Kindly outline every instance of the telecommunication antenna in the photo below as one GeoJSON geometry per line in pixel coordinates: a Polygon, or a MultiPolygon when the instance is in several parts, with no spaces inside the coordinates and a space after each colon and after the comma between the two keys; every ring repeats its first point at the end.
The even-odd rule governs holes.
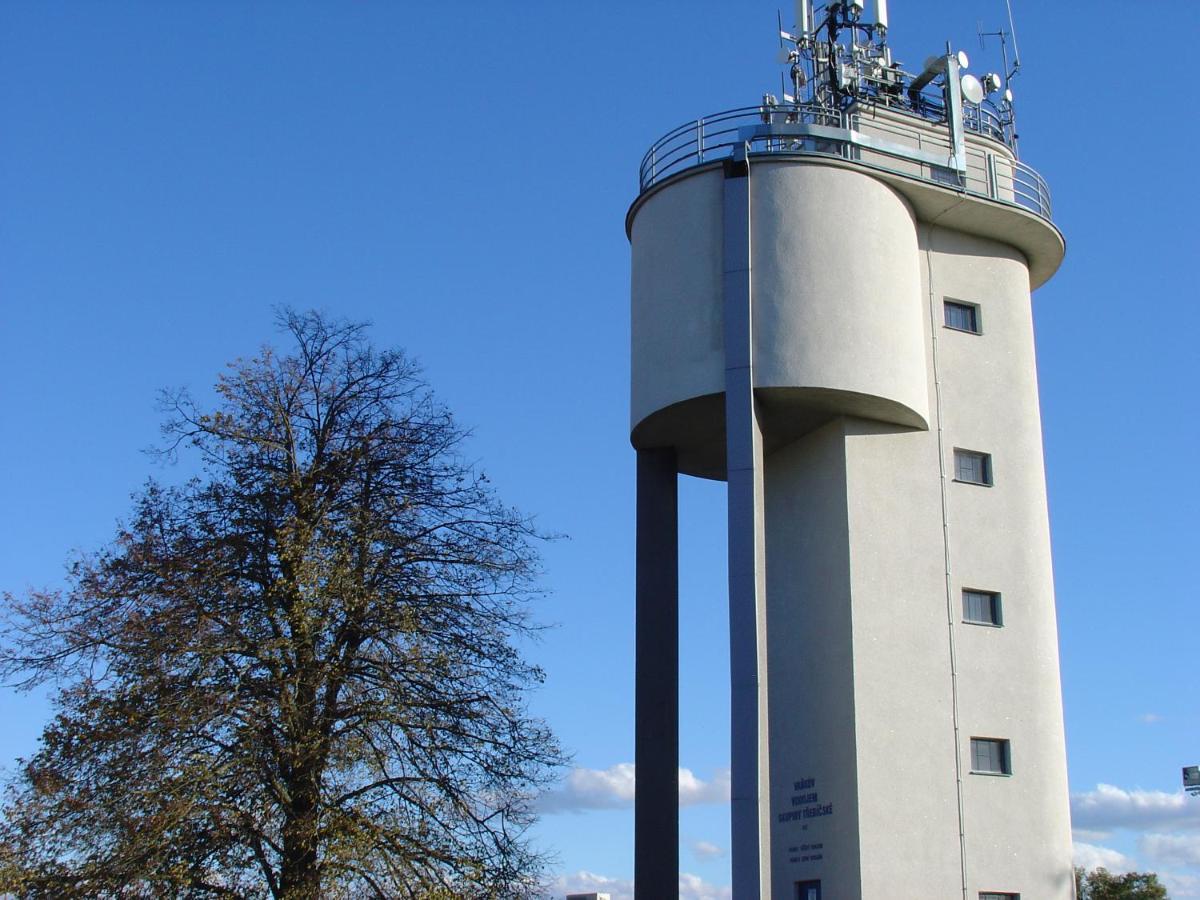
{"type": "Polygon", "coordinates": [[[1020,69],[1020,62],[1012,18],[1011,3],[1008,7],[1009,21],[1009,30],[1000,29],[993,32],[984,32],[982,20],[977,23],[978,36],[981,50],[986,47],[985,37],[999,37],[1004,68],[1005,88],[1018,73],[1020,69]],[[1008,41],[1011,37],[1013,45],[1013,61],[1010,69],[1008,54],[1008,41]]]}
{"type": "Polygon", "coordinates": [[[993,32],[985,32],[981,21],[976,24],[981,49],[986,47],[986,37],[995,37],[999,39],[1004,73],[1002,77],[994,73],[985,74],[982,83],[986,94],[990,95],[1003,88],[1003,92],[997,106],[1000,113],[1003,125],[1011,135],[1010,139],[1015,150],[1017,143],[1017,138],[1015,122],[1014,97],[1011,84],[1021,67],[1015,29],[1011,0],[1006,0],[1009,29],[1001,28],[993,32]],[[1009,62],[1008,43],[1011,37],[1013,52],[1011,67],[1009,62]]]}
{"type": "Polygon", "coordinates": [[[762,121],[794,123],[814,117],[829,122],[863,106],[886,107],[948,124],[951,134],[950,167],[965,173],[965,132],[983,133],[1016,149],[1016,131],[1011,82],[1020,68],[1010,0],[1006,0],[1009,28],[987,33],[980,22],[977,30],[982,48],[987,37],[999,38],[1003,65],[1002,72],[967,73],[967,55],[947,45],[943,53],[928,58],[920,71],[908,72],[894,59],[887,41],[890,20],[887,0],[830,0],[814,5],[814,0],[795,0],[793,27],[785,29],[782,14],[777,9],[778,63],[787,68],[780,75],[779,94],[763,94],[762,121]]]}

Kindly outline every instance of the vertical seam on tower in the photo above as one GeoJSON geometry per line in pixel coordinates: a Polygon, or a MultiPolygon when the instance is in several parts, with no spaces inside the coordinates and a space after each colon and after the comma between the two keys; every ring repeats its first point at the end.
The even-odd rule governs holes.
{"type": "Polygon", "coordinates": [[[949,514],[946,460],[944,440],[942,394],[939,365],[932,245],[936,221],[950,209],[936,216],[927,227],[926,258],[929,289],[928,296],[935,403],[935,409],[941,502],[945,578],[945,592],[950,669],[957,809],[958,818],[961,885],[963,900],[967,900],[968,894],[963,787],[962,754],[959,713],[951,556],[949,533],[949,514]]]}
{"type": "MultiPolygon", "coordinates": [[[[722,280],[725,347],[726,463],[730,517],[727,537],[731,550],[735,539],[734,510],[742,508],[735,497],[735,430],[730,422],[730,407],[741,407],[750,432],[743,436],[749,440],[749,500],[751,515],[749,538],[752,552],[748,566],[753,599],[754,723],[750,726],[754,739],[752,787],[747,784],[744,748],[738,743],[737,722],[732,721],[732,742],[739,754],[731,754],[732,774],[731,823],[733,834],[733,889],[736,900],[755,898],[769,893],[769,831],[763,812],[764,800],[769,810],[769,796],[763,797],[762,739],[761,728],[765,713],[760,677],[765,648],[759,644],[762,623],[758,614],[762,597],[758,587],[758,545],[755,473],[761,478],[761,460],[755,460],[755,420],[753,372],[753,320],[751,268],[750,178],[748,158],[741,167],[727,161],[723,203],[723,243],[722,280]],[[745,202],[734,212],[743,219],[743,230],[738,235],[744,257],[737,269],[730,269],[729,182],[735,178],[743,179],[745,202]],[[743,305],[736,310],[744,328],[737,329],[738,351],[732,344],[729,275],[736,271],[744,281],[743,305]],[[738,793],[744,789],[753,799],[753,866],[747,866],[747,839],[736,834],[746,798],[738,793]],[[744,352],[745,359],[738,358],[739,365],[730,366],[731,352],[744,352]],[[741,372],[736,392],[730,378],[733,372],[741,372]]],[[[736,675],[735,612],[745,613],[736,603],[742,582],[736,590],[733,582],[745,561],[729,553],[730,581],[731,674],[736,675]]],[[[739,678],[731,677],[731,720],[738,719],[738,700],[742,686],[739,678]]]]}

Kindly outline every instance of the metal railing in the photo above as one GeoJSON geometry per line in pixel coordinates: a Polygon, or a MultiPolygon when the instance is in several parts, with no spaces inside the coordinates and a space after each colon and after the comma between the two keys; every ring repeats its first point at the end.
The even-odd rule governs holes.
{"type": "MultiPolygon", "coordinates": [[[[695,166],[731,157],[735,148],[745,144],[753,154],[819,155],[841,158],[1024,208],[1048,220],[1052,212],[1048,187],[1041,175],[1006,150],[968,143],[963,161],[953,159],[948,130],[932,130],[921,117],[911,126],[903,122],[903,113],[882,118],[871,117],[871,107],[837,111],[819,105],[800,105],[743,107],[700,118],[673,129],[653,144],[639,166],[639,185],[642,192],[668,177],[695,166]]],[[[972,114],[964,117],[965,131],[1004,143],[1004,130],[998,116],[983,107],[975,107],[972,114]]]]}

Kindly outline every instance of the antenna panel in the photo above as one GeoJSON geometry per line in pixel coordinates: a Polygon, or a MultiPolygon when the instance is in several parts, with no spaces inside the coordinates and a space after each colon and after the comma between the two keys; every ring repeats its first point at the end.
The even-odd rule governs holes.
{"type": "Polygon", "coordinates": [[[796,27],[801,37],[807,37],[811,32],[811,19],[809,7],[809,0],[796,0],[796,27]]]}

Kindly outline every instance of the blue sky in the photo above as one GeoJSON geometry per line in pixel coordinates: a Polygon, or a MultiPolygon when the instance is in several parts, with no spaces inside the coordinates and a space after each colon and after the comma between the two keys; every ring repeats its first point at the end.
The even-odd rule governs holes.
{"type": "MultiPolygon", "coordinates": [[[[376,342],[406,347],[473,437],[468,445],[504,497],[570,537],[545,548],[547,597],[537,615],[555,626],[531,652],[549,676],[533,703],[574,754],[576,769],[548,800],[538,838],[558,854],[559,885],[627,892],[632,869],[633,454],[628,445],[628,246],[622,229],[642,153],[659,134],[692,117],[751,103],[777,86],[773,5],[660,2],[482,4],[150,2],[72,3],[7,1],[0,8],[0,316],[0,503],[0,590],[58,584],[68,551],[101,546],[147,474],[172,479],[142,453],[158,436],[154,397],[162,386],[188,386],[202,394],[225,362],[275,338],[272,308],[283,303],[373,322],[376,342]]],[[[1197,191],[1186,160],[1200,133],[1181,96],[1195,69],[1189,41],[1200,32],[1200,6],[1161,7],[1149,32],[1140,4],[1014,2],[1023,69],[1016,85],[1022,156],[1048,179],[1069,252],[1062,270],[1035,298],[1071,782],[1079,858],[1166,872],[1176,897],[1200,897],[1200,802],[1179,794],[1179,766],[1200,762],[1195,625],[1198,500],[1197,191]]],[[[690,898],[726,896],[728,829],[723,777],[728,762],[723,485],[688,480],[683,486],[682,762],[686,776],[681,857],[690,898]]],[[[891,46],[910,68],[950,40],[976,58],[973,71],[999,67],[977,44],[977,21],[991,32],[1004,23],[1003,0],[893,0],[891,46]]],[[[43,698],[0,691],[0,766],[32,750],[48,711],[43,698]]]]}

